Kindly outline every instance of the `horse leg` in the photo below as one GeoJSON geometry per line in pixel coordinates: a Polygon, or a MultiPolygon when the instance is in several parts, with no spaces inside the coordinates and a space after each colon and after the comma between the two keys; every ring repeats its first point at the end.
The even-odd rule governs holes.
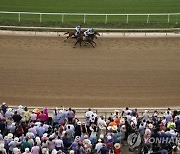
{"type": "Polygon", "coordinates": [[[96,44],[92,39],[92,44],[93,42],[96,47],[96,44]]]}
{"type": "Polygon", "coordinates": [[[95,48],[95,47],[92,42],[88,42],[92,45],[93,48],[95,48]]]}
{"type": "Polygon", "coordinates": [[[79,40],[78,39],[75,43],[73,48],[75,48],[77,44],[78,42],[81,47],[81,41],[79,40]]]}

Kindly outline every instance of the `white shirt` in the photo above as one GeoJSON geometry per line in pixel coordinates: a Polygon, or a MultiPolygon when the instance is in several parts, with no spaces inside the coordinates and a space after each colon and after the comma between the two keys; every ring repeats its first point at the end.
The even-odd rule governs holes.
{"type": "Polygon", "coordinates": [[[97,143],[95,147],[95,148],[97,151],[97,153],[99,153],[101,148],[103,147],[103,144],[101,143],[97,143]]]}
{"type": "Polygon", "coordinates": [[[106,123],[105,121],[100,118],[99,117],[97,124],[98,125],[100,129],[106,129],[107,124],[106,123]]]}

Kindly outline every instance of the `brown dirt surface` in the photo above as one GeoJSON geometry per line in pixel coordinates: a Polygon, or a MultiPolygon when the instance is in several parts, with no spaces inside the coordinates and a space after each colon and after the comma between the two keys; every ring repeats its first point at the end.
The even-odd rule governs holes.
{"type": "Polygon", "coordinates": [[[180,106],[180,38],[98,38],[96,41],[97,45],[94,49],[90,45],[73,48],[74,40],[70,40],[63,42],[64,38],[56,37],[0,36],[0,102],[6,102],[11,105],[51,106],[80,107],[142,107],[161,107],[180,106]]]}

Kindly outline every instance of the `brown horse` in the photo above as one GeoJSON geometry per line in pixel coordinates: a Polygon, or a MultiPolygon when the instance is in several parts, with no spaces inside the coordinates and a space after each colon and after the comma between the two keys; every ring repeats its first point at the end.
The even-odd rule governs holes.
{"type": "Polygon", "coordinates": [[[79,35],[84,33],[84,31],[81,31],[80,34],[76,35],[76,31],[71,31],[69,32],[65,32],[64,35],[67,35],[66,40],[65,38],[64,42],[71,37],[72,38],[77,38],[79,35]]]}
{"type": "Polygon", "coordinates": [[[87,44],[91,44],[93,48],[94,48],[96,44],[94,40],[95,37],[97,40],[97,36],[99,36],[101,35],[97,32],[93,32],[95,33],[88,35],[90,36],[85,37],[84,34],[82,34],[77,37],[77,41],[75,42],[74,47],[74,49],[79,42],[80,47],[82,44],[83,43],[85,43],[85,46],[87,44]]]}

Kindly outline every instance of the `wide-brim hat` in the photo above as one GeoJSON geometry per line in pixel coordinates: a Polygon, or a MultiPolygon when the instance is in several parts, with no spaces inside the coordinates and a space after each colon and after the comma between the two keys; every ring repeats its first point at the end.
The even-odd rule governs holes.
{"type": "Polygon", "coordinates": [[[123,118],[120,119],[120,124],[125,124],[125,119],[123,118]]]}
{"type": "Polygon", "coordinates": [[[115,131],[117,131],[117,127],[118,129],[117,125],[113,125],[115,126],[112,126],[112,130],[115,131]]]}
{"type": "Polygon", "coordinates": [[[10,112],[13,110],[12,108],[8,108],[7,111],[10,112]]]}
{"type": "Polygon", "coordinates": [[[19,140],[18,136],[17,138],[16,136],[14,139],[15,142],[18,142],[19,140]]]}
{"type": "Polygon", "coordinates": [[[120,149],[121,146],[120,143],[115,143],[114,146],[115,149],[120,149]]]}
{"type": "Polygon", "coordinates": [[[149,124],[148,126],[151,130],[153,128],[153,124],[149,124]]]}
{"type": "Polygon", "coordinates": [[[47,137],[48,135],[49,134],[45,133],[44,132],[43,137],[47,137]]]}
{"type": "Polygon", "coordinates": [[[40,113],[40,110],[37,108],[36,108],[32,111],[35,113],[40,113]]]}
{"type": "Polygon", "coordinates": [[[102,142],[102,139],[100,138],[99,137],[98,142],[102,142]]]}
{"type": "Polygon", "coordinates": [[[80,140],[80,136],[76,136],[75,139],[76,142],[79,142],[80,140]]]}
{"type": "Polygon", "coordinates": [[[25,152],[29,152],[31,150],[29,148],[25,148],[25,152]]]}
{"type": "Polygon", "coordinates": [[[70,150],[69,154],[74,154],[74,150],[70,150]]]}
{"type": "Polygon", "coordinates": [[[7,137],[9,138],[13,138],[13,134],[12,133],[8,133],[7,137]]]}
{"type": "Polygon", "coordinates": [[[81,121],[79,121],[78,120],[77,125],[81,125],[81,121]]]}

